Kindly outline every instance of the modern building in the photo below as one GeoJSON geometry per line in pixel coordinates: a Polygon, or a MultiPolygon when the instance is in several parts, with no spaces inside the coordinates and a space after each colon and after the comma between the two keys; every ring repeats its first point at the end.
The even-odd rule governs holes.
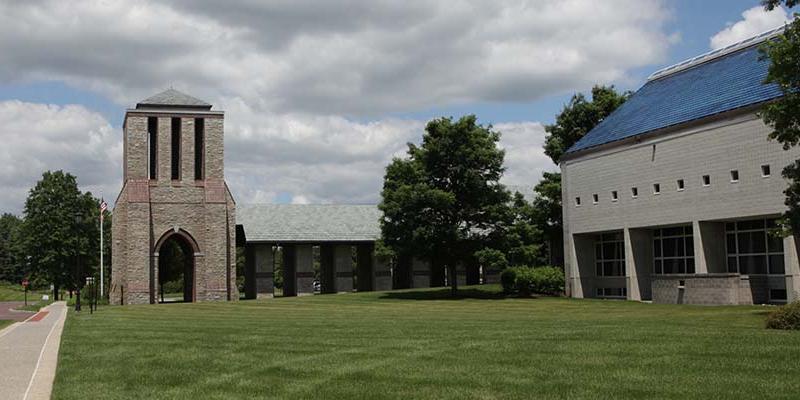
{"type": "Polygon", "coordinates": [[[182,281],[180,299],[184,301],[235,300],[239,298],[235,278],[235,204],[224,180],[223,146],[224,142],[223,112],[212,110],[210,104],[171,89],[139,102],[135,108],[126,111],[123,127],[123,187],[115,203],[112,233],[112,274],[110,300],[116,304],[156,303],[164,300],[164,281],[182,281]]]}
{"type": "Polygon", "coordinates": [[[661,303],[724,304],[782,303],[800,296],[800,271],[797,241],[794,236],[782,237],[772,234],[776,219],[786,210],[783,193],[788,183],[781,175],[782,169],[800,157],[799,149],[783,150],[781,144],[768,139],[769,129],[756,114],[763,105],[782,96],[778,86],[764,83],[770,61],[761,59],[758,46],[781,31],[775,30],[656,72],[630,99],[568,150],[562,160],[565,266],[568,294],[574,297],[617,298],[661,303]]]}

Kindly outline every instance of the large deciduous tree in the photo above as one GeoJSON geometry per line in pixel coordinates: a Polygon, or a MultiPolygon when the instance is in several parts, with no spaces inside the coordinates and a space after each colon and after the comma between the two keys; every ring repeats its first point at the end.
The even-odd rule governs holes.
{"type": "Polygon", "coordinates": [[[76,265],[80,261],[84,276],[91,275],[97,266],[99,242],[99,212],[98,201],[89,192],[83,193],[78,189],[76,178],[72,175],[61,171],[49,172],[43,174],[41,180],[31,189],[24,208],[25,219],[20,228],[21,247],[32,276],[36,281],[53,283],[54,289],[54,298],[57,299],[59,288],[64,287],[72,289],[77,287],[83,277],[76,275],[76,265]]]}
{"type": "Polygon", "coordinates": [[[381,212],[382,244],[388,246],[395,253],[440,260],[448,272],[453,293],[457,292],[456,266],[460,263],[466,263],[490,233],[497,230],[497,226],[505,220],[511,195],[499,181],[503,173],[504,152],[496,146],[501,134],[477,123],[475,116],[467,116],[455,121],[450,118],[441,118],[428,122],[421,146],[409,144],[406,158],[396,158],[387,166],[382,193],[381,212]]]}
{"type": "Polygon", "coordinates": [[[19,283],[24,276],[24,265],[21,261],[19,255],[19,228],[22,222],[20,218],[12,214],[4,213],[0,218],[0,281],[6,281],[19,283]]]}
{"type": "MultiPolygon", "coordinates": [[[[768,136],[781,143],[786,150],[800,144],[800,19],[796,19],[788,25],[784,33],[765,43],[762,49],[762,55],[770,60],[770,65],[765,83],[778,84],[783,94],[781,98],[764,106],[761,115],[764,122],[773,129],[768,136]]],[[[785,226],[787,232],[800,232],[800,159],[785,167],[782,172],[783,176],[789,181],[789,185],[785,191],[786,198],[785,203],[788,208],[784,215],[785,226]]],[[[794,0],[765,0],[763,3],[768,11],[783,4],[789,7],[793,7],[799,3],[794,0]]]]}

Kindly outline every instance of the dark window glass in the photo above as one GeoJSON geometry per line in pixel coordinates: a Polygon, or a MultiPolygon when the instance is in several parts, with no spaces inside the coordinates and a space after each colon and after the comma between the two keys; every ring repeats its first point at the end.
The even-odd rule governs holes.
{"type": "Polygon", "coordinates": [[[661,239],[658,239],[654,240],[654,256],[657,257],[661,257],[661,239]]]}
{"type": "Polygon", "coordinates": [[[663,229],[663,235],[666,236],[680,236],[684,234],[684,231],[683,227],[674,227],[672,228],[667,228],[663,229]]]}
{"type": "MultiPolygon", "coordinates": [[[[205,158],[204,149],[205,151],[204,142],[204,118],[196,118],[195,121],[195,180],[204,180],[204,156],[205,158]]],[[[577,202],[579,206],[580,202],[578,197],[577,202]]]]}
{"type": "Polygon", "coordinates": [[[746,230],[765,229],[765,220],[751,220],[749,221],[741,221],[737,222],[737,226],[738,230],[746,230]]]}
{"type": "Polygon", "coordinates": [[[783,238],[774,235],[768,232],[768,249],[770,253],[783,253],[783,238]]]}
{"type": "Polygon", "coordinates": [[[180,170],[181,162],[181,118],[172,118],[171,123],[171,180],[180,180],[181,176],[180,170]]]}
{"type": "Polygon", "coordinates": [[[692,258],[687,258],[686,261],[686,273],[689,274],[694,274],[695,272],[695,268],[694,259],[692,258]]]}
{"type": "Polygon", "coordinates": [[[149,179],[157,179],[157,161],[158,126],[156,117],[148,117],[147,123],[148,125],[149,165],[149,179]]]}
{"type": "Polygon", "coordinates": [[[739,261],[740,273],[745,274],[767,274],[767,260],[765,255],[755,255],[753,256],[740,256],[739,261]]]}
{"type": "Polygon", "coordinates": [[[664,274],[671,274],[678,273],[677,259],[664,259],[663,262],[663,268],[664,274]]]}
{"type": "Polygon", "coordinates": [[[784,289],[770,289],[770,300],[786,301],[787,299],[787,291],[784,289]]]}
{"type": "Polygon", "coordinates": [[[676,246],[676,240],[672,238],[667,238],[669,239],[663,239],[663,256],[666,257],[672,257],[676,256],[677,250],[675,246],[676,246]]]}
{"type": "Polygon", "coordinates": [[[689,256],[693,257],[694,256],[693,239],[692,237],[686,237],[685,239],[686,251],[686,255],[689,256]]]}
{"type": "Polygon", "coordinates": [[[655,260],[654,265],[654,273],[657,274],[661,274],[663,273],[662,262],[661,260],[655,260]]]}
{"type": "Polygon", "coordinates": [[[769,255],[769,274],[784,274],[785,270],[784,265],[784,257],[781,253],[781,255],[769,255]]]}
{"type": "Polygon", "coordinates": [[[726,238],[727,242],[727,250],[728,254],[735,254],[737,253],[736,246],[736,235],[732,233],[728,233],[726,238]]]}
{"type": "Polygon", "coordinates": [[[731,232],[735,230],[735,223],[730,222],[725,224],[726,230],[731,232]]]}
{"type": "Polygon", "coordinates": [[[728,267],[728,272],[732,273],[736,273],[738,272],[737,261],[737,257],[733,256],[735,257],[729,257],[727,258],[728,262],[727,261],[728,267]]]}
{"type": "Polygon", "coordinates": [[[603,273],[602,262],[597,262],[596,265],[596,274],[597,276],[601,276],[605,275],[603,273]]]}
{"type": "Polygon", "coordinates": [[[758,231],[754,232],[738,232],[738,253],[741,254],[766,253],[766,239],[763,231],[758,231]]]}
{"type": "Polygon", "coordinates": [[[602,255],[602,250],[601,245],[600,243],[596,243],[595,246],[595,254],[596,260],[600,260],[603,258],[602,255]]]}
{"type": "Polygon", "coordinates": [[[611,261],[607,261],[603,263],[604,272],[603,275],[606,276],[615,276],[615,262],[611,261]]]}

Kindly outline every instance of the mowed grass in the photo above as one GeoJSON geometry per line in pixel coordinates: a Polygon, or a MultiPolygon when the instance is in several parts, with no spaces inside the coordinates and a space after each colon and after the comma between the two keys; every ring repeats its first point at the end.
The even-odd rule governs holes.
{"type": "Polygon", "coordinates": [[[502,299],[490,290],[470,289],[469,298],[450,300],[445,290],[330,295],[223,303],[173,304],[101,308],[95,315],[70,313],[64,330],[53,398],[58,399],[225,399],[248,398],[318,399],[388,399],[667,398],[796,398],[800,393],[800,332],[764,330],[764,317],[769,307],[706,307],[657,305],[618,301],[560,299],[502,299]]]}
{"type": "Polygon", "coordinates": [[[0,320],[0,330],[1,330],[7,326],[13,323],[15,321],[7,320],[0,320]]]}
{"type": "MultiPolygon", "coordinates": [[[[0,301],[23,301],[25,298],[25,292],[23,287],[19,284],[2,281],[0,281],[0,301]]],[[[28,301],[36,301],[41,299],[42,294],[48,294],[47,290],[28,290],[27,297],[28,301]]]]}

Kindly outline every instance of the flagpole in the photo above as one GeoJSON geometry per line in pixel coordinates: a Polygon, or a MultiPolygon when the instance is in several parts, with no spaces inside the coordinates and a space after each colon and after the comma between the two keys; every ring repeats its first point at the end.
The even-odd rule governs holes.
{"type": "Polygon", "coordinates": [[[104,211],[102,205],[104,201],[101,196],[100,224],[100,297],[102,298],[104,295],[104,277],[103,246],[103,239],[104,211]]]}

